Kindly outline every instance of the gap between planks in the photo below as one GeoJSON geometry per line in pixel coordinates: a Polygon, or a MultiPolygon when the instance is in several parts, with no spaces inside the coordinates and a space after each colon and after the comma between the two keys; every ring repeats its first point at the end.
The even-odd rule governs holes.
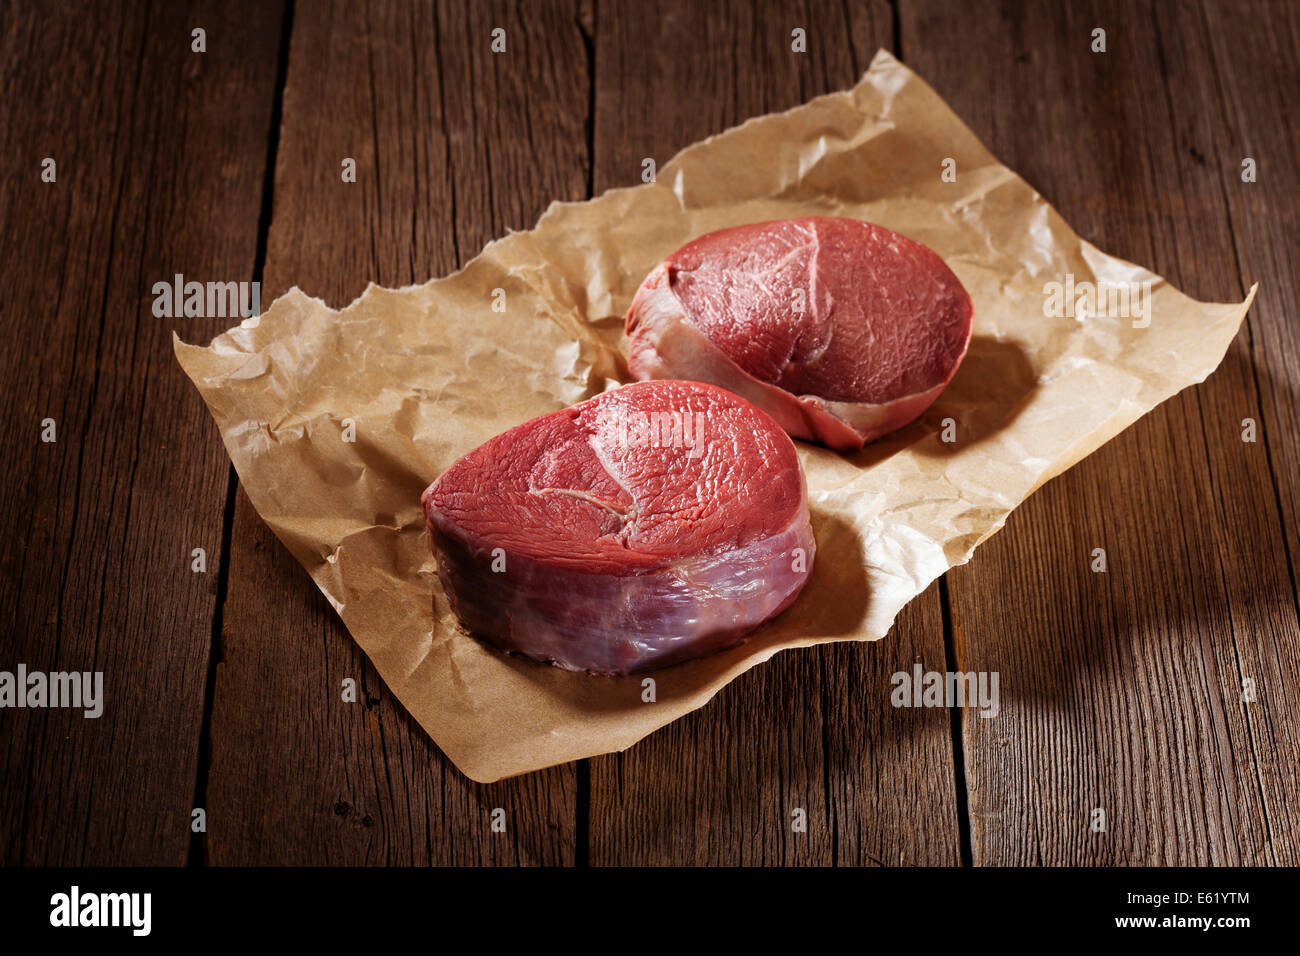
{"type": "MultiPolygon", "coordinates": [[[[221,547],[208,665],[205,682],[203,712],[196,764],[194,807],[206,809],[207,791],[211,759],[212,725],[218,665],[221,661],[225,603],[227,596],[238,477],[232,462],[228,468],[227,488],[223,516],[221,547]]],[[[276,78],[269,126],[252,282],[260,284],[263,280],[272,212],[276,163],[279,144],[284,92],[286,85],[295,0],[285,0],[280,36],[276,78]]],[[[187,862],[189,866],[204,866],[207,862],[207,826],[200,832],[192,832],[187,862]]]]}

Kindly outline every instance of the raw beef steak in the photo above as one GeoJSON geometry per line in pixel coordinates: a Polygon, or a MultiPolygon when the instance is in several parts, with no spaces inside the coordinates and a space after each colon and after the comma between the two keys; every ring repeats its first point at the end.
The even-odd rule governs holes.
{"type": "Polygon", "coordinates": [[[792,435],[847,452],[915,420],[935,399],[955,374],[969,344],[973,310],[970,298],[952,271],[928,248],[882,227],[853,219],[813,217],[747,225],[706,234],[673,253],[650,273],[635,297],[626,319],[630,371],[639,379],[692,379],[714,383],[744,396],[775,418],[792,435]]]}
{"type": "Polygon", "coordinates": [[[792,603],[806,582],[815,551],[803,472],[791,440],[768,416],[732,393],[698,382],[660,381],[625,385],[569,408],[531,420],[496,437],[460,459],[421,495],[441,583],[462,626],[498,647],[571,669],[611,675],[666,665],[728,648],[792,603]]]}

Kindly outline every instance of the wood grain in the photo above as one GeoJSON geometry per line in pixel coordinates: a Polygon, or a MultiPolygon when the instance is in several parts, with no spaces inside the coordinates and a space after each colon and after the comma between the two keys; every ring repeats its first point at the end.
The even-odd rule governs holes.
{"type": "MultiPolygon", "coordinates": [[[[948,713],[894,708],[888,704],[889,675],[922,659],[928,668],[943,669],[942,624],[936,587],[911,604],[888,639],[873,645],[840,645],[783,653],[728,685],[711,703],[624,753],[590,760],[590,862],[594,864],[709,864],[956,863],[959,839],[948,713]],[[806,813],[807,832],[792,832],[794,810],[806,813]]],[[[877,48],[891,44],[893,22],[888,6],[817,3],[786,8],[731,3],[705,6],[596,8],[595,190],[637,183],[645,156],[661,165],[686,145],[759,114],[786,108],[855,83],[877,48]],[[806,30],[808,53],[791,52],[791,30],[806,30]]]]}
{"type": "MultiPolygon", "coordinates": [[[[1034,497],[967,566],[950,574],[955,650],[960,668],[1001,672],[1002,713],[995,721],[966,716],[963,728],[975,864],[1233,864],[1282,862],[1295,853],[1294,829],[1281,838],[1269,814],[1286,772],[1259,758],[1261,723],[1296,734],[1294,702],[1275,690],[1295,684],[1296,616],[1267,456],[1241,441],[1239,421],[1259,405],[1245,333],[1208,383],[1180,394],[1034,497]],[[1255,705],[1242,703],[1242,679],[1253,676],[1276,692],[1255,705]],[[1106,548],[1109,572],[1090,572],[1091,551],[1106,548]],[[1107,815],[1104,833],[1090,827],[1098,808],[1107,815]]],[[[1234,170],[1215,98],[1202,73],[1210,51],[1198,10],[1177,4],[1174,18],[1124,4],[1027,5],[1005,20],[993,4],[958,19],[943,4],[904,4],[901,38],[905,57],[1001,157],[1044,193],[1083,236],[1111,253],[1148,265],[1197,298],[1234,301],[1243,295],[1225,197],[1234,170]],[[1107,29],[1107,53],[1090,52],[1091,30],[1107,29]]],[[[1252,313],[1252,326],[1278,321],[1261,302],[1252,313]]]]}
{"type": "Polygon", "coordinates": [[[1209,393],[1216,400],[1206,408],[1206,431],[1218,439],[1207,443],[1217,520],[1215,545],[1228,569],[1225,582],[1233,611],[1239,674],[1256,682],[1258,701],[1246,706],[1251,754],[1267,826],[1245,861],[1296,866],[1300,858],[1300,704],[1294,692],[1300,684],[1300,645],[1295,624],[1300,611],[1296,570],[1300,549],[1300,409],[1295,382],[1300,365],[1300,295],[1295,278],[1300,272],[1300,146],[1294,124],[1277,120],[1300,109],[1300,7],[1259,1],[1242,7],[1208,3],[1175,7],[1173,17],[1159,16],[1158,27],[1172,21],[1175,36],[1199,37],[1200,43],[1170,52],[1170,88],[1181,92],[1170,100],[1179,117],[1215,148],[1205,156],[1224,192],[1243,291],[1257,281],[1261,287],[1243,335],[1238,337],[1226,368],[1235,376],[1231,394],[1209,393]],[[1245,418],[1258,420],[1260,436],[1255,444],[1243,444],[1238,438],[1245,418]],[[1262,173],[1253,184],[1242,180],[1243,158],[1254,157],[1262,173]],[[1196,56],[1212,68],[1198,70],[1196,56]]]}
{"type": "Polygon", "coordinates": [[[0,40],[5,82],[0,133],[6,170],[0,209],[6,253],[0,260],[0,311],[5,325],[3,454],[7,470],[0,510],[7,531],[0,541],[0,667],[103,672],[106,701],[98,720],[70,710],[6,711],[0,716],[0,859],[6,864],[181,864],[187,858],[222,539],[222,519],[228,464],[211,420],[172,357],[171,329],[191,339],[210,337],[229,320],[155,317],[151,285],[180,273],[200,281],[248,280],[255,257],[259,193],[275,80],[276,4],[265,4],[238,20],[222,17],[219,3],[155,5],[129,3],[87,12],[72,5],[10,6],[0,40]],[[191,27],[209,28],[207,53],[191,52],[191,27]],[[57,443],[40,442],[41,420],[56,421],[57,443]],[[206,550],[207,572],[191,572],[191,549],[206,550]],[[57,161],[55,184],[39,179],[44,157],[57,161]]]}
{"type": "MultiPolygon", "coordinates": [[[[399,287],[450,272],[508,229],[528,228],[553,198],[579,198],[586,192],[587,160],[583,118],[589,97],[585,51],[575,5],[555,2],[514,9],[506,4],[335,4],[295,16],[283,105],[266,270],[268,298],[296,285],[340,308],[372,282],[399,287]],[[491,53],[491,30],[506,29],[506,53],[491,53]],[[341,162],[356,159],[357,183],[342,183],[341,162]]],[[[262,523],[241,492],[234,517],[229,591],[214,709],[208,859],[214,863],[434,864],[571,862],[575,859],[576,771],[571,765],[488,786],[474,784],[457,771],[389,693],[310,579],[262,523]],[[365,703],[342,703],[341,681],[353,676],[365,687],[365,703]],[[498,806],[506,811],[507,832],[493,834],[489,814],[498,806]]]]}

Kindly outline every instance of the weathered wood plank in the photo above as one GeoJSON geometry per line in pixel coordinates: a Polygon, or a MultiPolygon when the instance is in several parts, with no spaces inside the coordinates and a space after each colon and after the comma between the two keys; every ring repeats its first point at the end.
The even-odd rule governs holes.
{"type": "MultiPolygon", "coordinates": [[[[957,666],[1001,672],[1002,713],[992,721],[967,715],[963,728],[975,864],[1229,864],[1274,862],[1293,856],[1295,835],[1270,824],[1266,791],[1276,803],[1281,776],[1259,753],[1258,713],[1272,714],[1274,732],[1295,733],[1294,703],[1282,689],[1295,686],[1296,617],[1267,457],[1240,439],[1240,420],[1259,406],[1245,332],[1210,381],[1178,396],[1035,496],[969,564],[949,575],[957,666]],[[1252,675],[1273,690],[1268,703],[1242,704],[1241,680],[1252,675]],[[1090,572],[1091,552],[1106,548],[1109,572],[1090,572]],[[1090,828],[1096,810],[1106,813],[1106,833],[1090,828]]],[[[1017,6],[1008,22],[992,4],[954,16],[949,5],[911,1],[902,5],[902,51],[1001,158],[1039,188],[1084,237],[1112,253],[1148,265],[1196,297],[1230,301],[1243,295],[1223,191],[1233,174],[1212,94],[1198,74],[1208,60],[1207,40],[1186,7],[1154,19],[1151,8],[1115,3],[1017,6]],[[1106,29],[1108,52],[1091,53],[1092,30],[1106,29]]],[[[1251,323],[1267,322],[1257,304],[1251,323]]]]}
{"type": "MultiPolygon", "coordinates": [[[[889,676],[921,659],[928,669],[944,669],[943,630],[936,587],[906,609],[888,640],[870,645],[837,645],[781,654],[727,686],[709,705],[621,754],[590,760],[590,859],[593,864],[707,864],[956,863],[958,834],[948,713],[891,707],[889,676]],[[797,807],[807,813],[807,833],[792,833],[792,813],[797,807]]],[[[888,5],[816,3],[783,11],[765,5],[598,5],[596,16],[595,190],[637,183],[645,156],[661,164],[687,144],[758,114],[792,107],[814,96],[853,85],[878,47],[891,45],[893,23],[888,5]],[[808,53],[791,52],[791,30],[806,30],[808,53]]]]}
{"type": "Polygon", "coordinates": [[[4,324],[5,493],[0,500],[6,533],[0,541],[0,667],[104,672],[104,716],[91,720],[69,710],[5,711],[0,739],[0,859],[6,864],[182,864],[187,859],[229,469],[215,427],[172,357],[171,329],[193,340],[212,335],[229,320],[155,317],[151,286],[178,273],[199,281],[251,279],[275,69],[278,4],[265,4],[236,17],[216,3],[153,5],[131,3],[90,10],[73,5],[11,6],[0,29],[5,79],[0,136],[7,169],[0,200],[6,255],[0,261],[0,310],[4,324]],[[57,421],[57,443],[40,443],[40,421],[47,416],[57,421]],[[192,53],[190,30],[207,29],[207,53],[192,53]],[[57,161],[56,183],[39,179],[45,156],[57,161]],[[207,572],[191,572],[193,548],[206,550],[207,572]]]}
{"type": "Polygon", "coordinates": [[[1227,200],[1231,234],[1241,272],[1240,293],[1258,280],[1260,288],[1245,331],[1235,344],[1229,367],[1235,378],[1232,392],[1211,391],[1205,411],[1212,479],[1217,520],[1215,547],[1229,570],[1225,582],[1234,611],[1240,675],[1256,682],[1258,701],[1247,706],[1252,757],[1267,824],[1243,862],[1296,866],[1300,859],[1300,729],[1300,636],[1297,632],[1297,560],[1300,555],[1300,402],[1295,398],[1300,371],[1300,290],[1295,279],[1300,273],[1300,146],[1294,123],[1278,121],[1300,109],[1300,7],[1256,1],[1248,6],[1220,3],[1175,6],[1174,31],[1163,30],[1172,19],[1161,11],[1157,24],[1165,38],[1195,38],[1197,42],[1167,51],[1174,112],[1214,149],[1203,153],[1227,200]],[[1239,437],[1245,418],[1257,420],[1260,434],[1255,444],[1243,444],[1239,437]],[[1247,156],[1255,160],[1260,174],[1252,184],[1242,180],[1242,163],[1247,156]],[[1261,480],[1266,465],[1272,489],[1261,480]]]}
{"type": "MultiPolygon", "coordinates": [[[[446,274],[509,228],[528,228],[553,199],[585,196],[588,168],[584,122],[589,96],[583,39],[574,4],[557,2],[519,7],[506,4],[337,4],[295,17],[284,100],[266,273],[268,298],[296,285],[338,307],[349,303],[370,281],[396,287],[446,274]],[[491,30],[506,29],[506,53],[491,53],[491,30]],[[357,183],[341,182],[341,162],[356,159],[357,183]]],[[[483,787],[461,776],[391,696],[306,574],[266,528],[241,493],[235,514],[229,590],[213,721],[209,859],[216,863],[561,863],[575,859],[576,769],[571,766],[483,787]],[[339,684],[350,675],[365,684],[368,704],[342,704],[339,684]],[[493,835],[488,817],[496,806],[507,810],[507,833],[493,835]]]]}

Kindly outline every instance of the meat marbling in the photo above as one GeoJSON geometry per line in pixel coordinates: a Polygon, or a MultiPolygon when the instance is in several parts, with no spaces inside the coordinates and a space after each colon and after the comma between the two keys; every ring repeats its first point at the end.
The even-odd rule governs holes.
{"type": "Polygon", "coordinates": [[[973,308],[968,294],[946,264],[929,248],[882,227],[853,219],[816,217],[744,225],[707,234],[685,245],[659,264],[641,285],[626,318],[630,369],[637,379],[692,379],[711,382],[744,396],[776,419],[789,434],[847,452],[915,420],[938,396],[957,370],[970,341],[973,308]]]}
{"type": "Polygon", "coordinates": [[[443,591],[463,626],[495,646],[572,670],[617,674],[663,666],[731,647],[794,601],[808,577],[815,551],[803,471],[790,439],[770,417],[730,392],[699,382],[657,381],[622,386],[574,406],[532,420],[495,437],[457,461],[421,495],[443,591]]]}

